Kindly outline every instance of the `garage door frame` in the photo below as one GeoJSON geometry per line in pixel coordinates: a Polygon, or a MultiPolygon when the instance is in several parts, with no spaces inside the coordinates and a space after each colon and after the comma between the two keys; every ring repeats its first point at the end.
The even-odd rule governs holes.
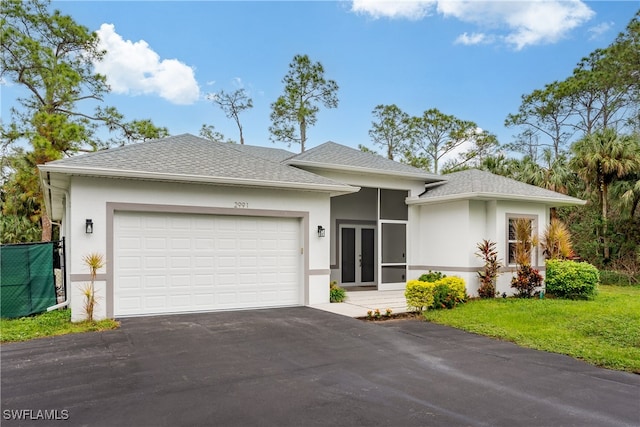
{"type": "Polygon", "coordinates": [[[114,318],[114,278],[115,272],[113,267],[114,253],[114,215],[118,212],[164,213],[171,214],[192,214],[263,217],[298,218],[301,222],[303,261],[302,269],[303,291],[304,304],[308,306],[309,300],[309,212],[299,211],[266,210],[258,209],[232,208],[197,206],[173,205],[143,204],[115,202],[106,202],[106,231],[107,237],[106,250],[106,316],[114,318]]]}

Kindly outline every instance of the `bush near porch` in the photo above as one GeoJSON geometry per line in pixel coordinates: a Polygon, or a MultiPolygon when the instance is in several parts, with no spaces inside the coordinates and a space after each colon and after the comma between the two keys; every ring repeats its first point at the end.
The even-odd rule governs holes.
{"type": "MultiPolygon", "coordinates": [[[[466,288],[464,280],[459,277],[449,277],[439,276],[439,279],[432,281],[412,280],[408,281],[405,290],[405,297],[407,301],[407,306],[413,311],[421,312],[429,309],[452,308],[466,300],[466,288]]],[[[421,279],[425,277],[424,274],[421,279]]]]}

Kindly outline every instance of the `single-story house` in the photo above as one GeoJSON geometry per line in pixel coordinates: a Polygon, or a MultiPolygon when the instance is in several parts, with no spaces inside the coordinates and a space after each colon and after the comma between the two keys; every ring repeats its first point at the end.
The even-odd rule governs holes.
{"type": "MultiPolygon", "coordinates": [[[[508,261],[512,235],[509,231],[510,220],[519,217],[531,218],[536,233],[542,233],[548,222],[550,207],[583,204],[581,200],[474,169],[440,176],[330,141],[297,155],[282,149],[220,143],[185,134],[63,159],[39,166],[47,212],[59,223],[68,248],[67,279],[73,320],[84,319],[82,288],[91,278],[82,258],[91,253],[104,254],[107,263],[95,278],[98,301],[95,318],[328,303],[330,280],[346,288],[367,286],[379,290],[403,289],[407,281],[429,270],[464,277],[469,295],[476,293],[478,285],[476,273],[483,263],[474,255],[477,243],[486,238],[497,242],[502,259],[508,261]]],[[[499,291],[510,292],[507,274],[499,281],[499,291]]],[[[544,270],[544,258],[539,250],[532,262],[544,270]]]]}

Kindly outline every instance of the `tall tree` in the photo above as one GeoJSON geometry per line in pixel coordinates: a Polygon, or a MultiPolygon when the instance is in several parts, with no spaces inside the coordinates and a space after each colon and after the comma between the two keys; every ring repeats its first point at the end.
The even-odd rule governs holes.
{"type": "Polygon", "coordinates": [[[207,98],[211,100],[219,106],[224,112],[227,118],[233,119],[235,121],[239,131],[240,141],[240,145],[244,144],[243,128],[239,116],[245,110],[253,108],[253,102],[246,91],[242,88],[230,93],[225,92],[222,90],[216,93],[208,95],[207,98]]]}
{"type": "Polygon", "coordinates": [[[608,190],[611,184],[618,180],[640,171],[640,147],[637,141],[630,137],[618,135],[614,129],[606,129],[591,134],[576,142],[572,148],[575,157],[571,160],[571,166],[585,183],[598,192],[601,219],[602,223],[601,235],[602,243],[602,254],[606,262],[610,259],[610,250],[608,242],[609,198],[608,190]]]}
{"type": "Polygon", "coordinates": [[[475,132],[471,132],[467,140],[469,145],[467,149],[445,163],[442,168],[443,173],[447,173],[456,170],[479,167],[484,161],[487,158],[493,157],[500,145],[495,134],[476,128],[475,132]]]}
{"type": "Polygon", "coordinates": [[[388,105],[381,104],[376,106],[372,112],[376,120],[372,122],[372,126],[369,131],[369,135],[374,143],[385,151],[388,159],[393,160],[395,155],[406,153],[411,137],[411,125],[410,116],[394,104],[388,105]]]}
{"type": "Polygon", "coordinates": [[[566,143],[575,131],[571,125],[572,109],[571,101],[564,94],[561,83],[555,82],[545,86],[544,90],[535,90],[530,94],[522,96],[522,102],[517,114],[509,114],[505,122],[505,126],[510,127],[516,126],[524,127],[522,138],[534,141],[540,146],[552,148],[554,157],[559,156],[566,143]],[[540,143],[538,136],[542,136],[546,139],[540,143]]]}
{"type": "Polygon", "coordinates": [[[227,139],[225,142],[225,137],[222,133],[215,130],[215,126],[203,124],[199,132],[199,136],[206,139],[216,142],[221,142],[234,143],[234,141],[227,139]]]}
{"type": "MultiPolygon", "coordinates": [[[[2,51],[0,58],[1,77],[9,79],[24,89],[27,95],[17,100],[20,108],[11,109],[12,122],[1,128],[3,141],[10,144],[17,141],[27,141],[33,150],[25,153],[24,160],[12,176],[25,178],[18,183],[5,182],[4,186],[28,186],[23,189],[34,196],[38,203],[32,210],[42,222],[43,240],[51,239],[51,229],[47,214],[44,210],[37,178],[37,165],[82,151],[92,151],[112,144],[114,140],[102,141],[97,137],[96,131],[100,125],[131,141],[152,137],[164,136],[169,132],[164,128],[157,128],[149,121],[125,122],[123,117],[115,108],[98,105],[92,114],[78,109],[80,103],[94,105],[99,104],[109,89],[105,77],[94,73],[93,64],[103,58],[105,52],[98,49],[98,35],[56,10],[50,13],[48,0],[4,0],[2,4],[2,15],[0,19],[0,40],[2,51]]],[[[16,214],[19,210],[10,211],[10,204],[3,203],[2,211],[4,215],[16,214]]]]}
{"type": "Polygon", "coordinates": [[[432,165],[432,173],[438,173],[439,162],[442,158],[473,138],[478,126],[473,122],[459,119],[452,115],[447,115],[441,112],[437,109],[433,108],[425,111],[421,117],[414,117],[411,119],[413,128],[409,163],[421,163],[417,160],[421,157],[427,157],[432,165]]]}
{"type": "Polygon", "coordinates": [[[272,111],[270,116],[272,124],[269,128],[272,141],[282,141],[288,143],[299,143],[301,148],[304,153],[308,127],[315,125],[320,104],[327,108],[337,108],[338,104],[337,92],[339,87],[335,81],[324,79],[324,68],[320,62],[312,62],[307,55],[295,55],[289,66],[289,71],[283,79],[284,86],[284,93],[271,105],[272,111]]]}

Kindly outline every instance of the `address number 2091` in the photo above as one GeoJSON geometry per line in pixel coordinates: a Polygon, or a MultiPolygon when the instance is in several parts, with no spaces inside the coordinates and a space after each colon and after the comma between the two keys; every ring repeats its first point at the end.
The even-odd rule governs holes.
{"type": "Polygon", "coordinates": [[[245,209],[249,207],[249,203],[244,201],[238,201],[234,202],[234,207],[237,208],[245,209]]]}

